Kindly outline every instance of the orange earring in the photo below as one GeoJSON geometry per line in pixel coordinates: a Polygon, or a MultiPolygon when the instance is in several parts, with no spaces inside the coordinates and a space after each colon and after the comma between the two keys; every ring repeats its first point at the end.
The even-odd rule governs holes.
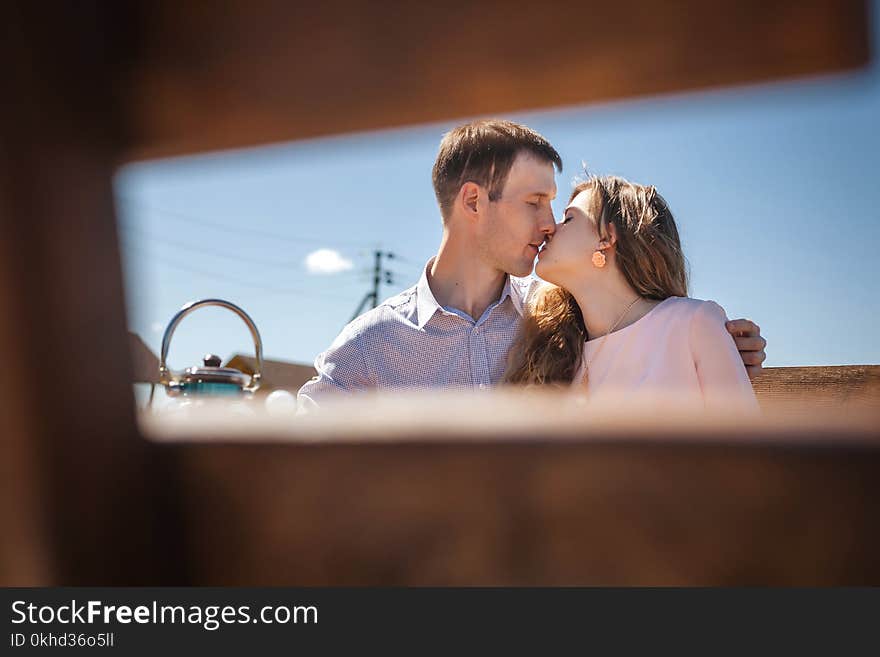
{"type": "Polygon", "coordinates": [[[592,263],[595,267],[599,268],[603,268],[606,263],[606,257],[604,253],[600,250],[596,250],[592,255],[592,263]]]}

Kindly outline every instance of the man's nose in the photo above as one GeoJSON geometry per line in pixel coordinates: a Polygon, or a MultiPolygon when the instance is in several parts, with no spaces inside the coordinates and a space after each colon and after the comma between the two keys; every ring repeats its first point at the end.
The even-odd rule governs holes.
{"type": "Polygon", "coordinates": [[[556,223],[551,210],[549,212],[542,214],[539,224],[539,231],[546,236],[550,236],[554,234],[556,230],[556,223]]]}

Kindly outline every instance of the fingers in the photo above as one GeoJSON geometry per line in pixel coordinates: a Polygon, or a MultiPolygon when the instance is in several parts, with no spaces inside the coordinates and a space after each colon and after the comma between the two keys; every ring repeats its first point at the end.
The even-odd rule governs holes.
{"type": "Polygon", "coordinates": [[[763,369],[761,365],[754,365],[752,366],[747,366],[746,368],[749,379],[752,380],[754,379],[762,373],[763,369]]]}
{"type": "Polygon", "coordinates": [[[766,346],[766,340],[759,336],[735,336],[734,339],[737,349],[741,352],[763,352],[766,346]]]}
{"type": "Polygon", "coordinates": [[[726,327],[733,337],[750,379],[754,379],[762,373],[762,364],[766,358],[765,349],[767,342],[760,334],[760,327],[749,319],[737,319],[726,322],[726,327]]]}
{"type": "Polygon", "coordinates": [[[735,320],[731,320],[726,323],[727,330],[735,336],[739,335],[760,336],[760,327],[749,319],[737,319],[735,320]]]}
{"type": "Polygon", "coordinates": [[[740,355],[743,361],[746,366],[761,366],[766,358],[766,353],[762,350],[758,351],[740,351],[740,355]]]}

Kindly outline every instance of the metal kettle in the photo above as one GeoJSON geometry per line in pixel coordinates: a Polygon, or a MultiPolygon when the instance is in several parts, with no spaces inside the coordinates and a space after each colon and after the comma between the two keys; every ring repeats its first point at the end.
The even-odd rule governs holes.
{"type": "Polygon", "coordinates": [[[255,323],[245,311],[233,303],[220,299],[204,299],[185,304],[174,316],[166,328],[162,342],[159,370],[159,383],[164,386],[168,395],[172,397],[193,397],[220,396],[249,397],[259,388],[263,366],[262,341],[255,323]],[[222,367],[220,357],[213,354],[205,355],[202,366],[194,366],[179,372],[173,372],[167,366],[166,361],[172,337],[176,328],[183,318],[195,310],[207,306],[217,306],[229,309],[236,314],[247,324],[254,342],[255,352],[255,370],[252,376],[233,368],[222,367]]]}

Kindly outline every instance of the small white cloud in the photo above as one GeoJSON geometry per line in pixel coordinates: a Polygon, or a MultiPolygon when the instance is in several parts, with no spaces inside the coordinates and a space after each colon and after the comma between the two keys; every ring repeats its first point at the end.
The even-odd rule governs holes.
{"type": "Polygon", "coordinates": [[[151,329],[153,333],[158,333],[162,332],[164,328],[162,324],[161,323],[157,321],[158,322],[153,322],[151,325],[151,329]]]}
{"type": "Polygon", "coordinates": [[[338,273],[344,271],[351,270],[354,266],[352,261],[343,258],[339,252],[329,249],[320,249],[311,253],[306,257],[305,262],[306,267],[309,273],[322,275],[338,273]]]}

